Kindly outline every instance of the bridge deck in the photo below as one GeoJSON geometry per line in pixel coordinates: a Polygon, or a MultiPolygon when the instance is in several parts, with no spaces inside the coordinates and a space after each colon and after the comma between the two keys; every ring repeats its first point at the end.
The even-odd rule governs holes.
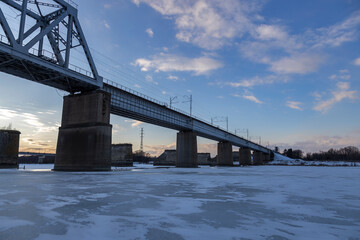
{"type": "Polygon", "coordinates": [[[117,115],[137,120],[156,125],[180,131],[194,131],[199,136],[217,141],[224,141],[232,143],[235,146],[248,148],[266,153],[270,153],[269,149],[228,132],[205,122],[170,108],[165,104],[161,104],[121,89],[109,80],[104,83],[103,89],[107,92],[111,93],[111,113],[117,115]]]}

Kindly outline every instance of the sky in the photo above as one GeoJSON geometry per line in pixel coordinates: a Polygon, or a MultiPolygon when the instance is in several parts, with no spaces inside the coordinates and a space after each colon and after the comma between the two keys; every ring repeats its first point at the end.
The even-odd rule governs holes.
{"type": "MultiPolygon", "coordinates": [[[[186,112],[190,111],[189,95],[193,98],[191,114],[226,129],[226,117],[229,130],[245,137],[247,129],[251,140],[270,147],[301,149],[305,152],[314,152],[349,146],[360,147],[360,0],[305,0],[301,1],[273,0],[77,0],[80,21],[89,46],[100,75],[127,87],[169,104],[170,98],[174,98],[172,105],[186,112]]],[[[21,131],[20,150],[27,150],[55,152],[58,127],[61,123],[62,97],[67,93],[0,72],[0,126],[11,126],[21,131]]],[[[163,150],[176,147],[176,131],[171,130],[112,115],[110,120],[113,127],[113,143],[133,143],[133,151],[140,148],[140,128],[144,128],[144,150],[158,156],[163,150]]],[[[198,152],[209,152],[216,156],[216,142],[198,137],[198,152]]],[[[20,19],[13,10],[1,3],[1,8],[9,22],[15,27],[20,19]]],[[[75,52],[71,60],[75,64],[82,64],[80,53],[75,52]]],[[[32,27],[29,19],[27,28],[32,27]]]]}

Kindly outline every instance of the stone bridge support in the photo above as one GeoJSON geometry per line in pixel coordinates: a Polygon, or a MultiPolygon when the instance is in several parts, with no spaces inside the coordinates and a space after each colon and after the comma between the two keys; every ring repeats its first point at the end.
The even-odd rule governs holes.
{"type": "Polygon", "coordinates": [[[198,167],[197,156],[197,137],[195,133],[191,131],[181,131],[177,133],[176,154],[177,154],[176,163],[176,167],[198,167]]]}
{"type": "Polygon", "coordinates": [[[217,164],[219,166],[233,166],[232,149],[232,144],[229,142],[219,142],[218,145],[217,164]]]}
{"type": "Polygon", "coordinates": [[[16,130],[0,130],[0,169],[5,168],[18,168],[18,158],[19,148],[20,132],[16,130]]]}
{"type": "Polygon", "coordinates": [[[266,162],[267,163],[271,161],[271,157],[270,154],[264,154],[263,152],[263,156],[264,162],[266,162]]]}
{"type": "Polygon", "coordinates": [[[240,148],[239,151],[239,163],[240,167],[242,164],[243,166],[250,165],[251,163],[251,152],[249,148],[240,148]]]}
{"type": "Polygon", "coordinates": [[[63,105],[62,122],[59,132],[54,170],[63,171],[107,171],[111,170],[111,133],[112,127],[110,124],[110,94],[102,91],[94,91],[94,92],[65,96],[63,105]]]}
{"type": "Polygon", "coordinates": [[[254,151],[253,154],[253,165],[263,165],[264,159],[263,153],[259,151],[254,151]]]}

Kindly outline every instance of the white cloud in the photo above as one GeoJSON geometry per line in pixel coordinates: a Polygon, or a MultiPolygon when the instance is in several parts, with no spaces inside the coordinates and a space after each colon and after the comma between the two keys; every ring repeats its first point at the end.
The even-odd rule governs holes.
{"type": "Polygon", "coordinates": [[[287,33],[282,28],[282,27],[274,25],[268,25],[262,24],[255,29],[256,34],[258,34],[255,37],[262,40],[286,40],[288,37],[287,33]]]}
{"type": "Polygon", "coordinates": [[[349,90],[351,85],[347,82],[340,82],[337,84],[337,88],[336,90],[332,92],[332,96],[330,99],[326,100],[320,101],[315,105],[313,109],[317,111],[319,111],[325,113],[335,104],[342,101],[342,100],[347,99],[353,100],[358,99],[358,95],[357,97],[358,92],[354,90],[349,90]]]}
{"type": "Polygon", "coordinates": [[[112,5],[110,4],[104,4],[104,8],[107,9],[113,8],[112,7],[112,5]]]}
{"type": "Polygon", "coordinates": [[[222,63],[214,59],[208,57],[190,58],[168,54],[160,54],[154,56],[150,59],[146,59],[140,58],[135,61],[134,65],[141,67],[141,71],[148,71],[152,69],[156,71],[156,72],[160,71],[164,72],[179,71],[186,71],[193,72],[198,75],[206,74],[213,70],[215,70],[223,66],[222,63]]]}
{"type": "Polygon", "coordinates": [[[263,102],[256,98],[253,94],[246,90],[244,94],[242,95],[236,94],[232,94],[232,96],[239,98],[241,98],[249,100],[258,104],[263,104],[263,102]]]}
{"type": "Polygon", "coordinates": [[[104,20],[103,22],[104,26],[108,29],[110,29],[110,25],[107,23],[108,22],[104,20]]]}
{"type": "Polygon", "coordinates": [[[127,130],[126,129],[118,124],[113,124],[112,131],[113,134],[123,131],[127,130]]]}
{"type": "Polygon", "coordinates": [[[169,80],[175,81],[179,80],[179,77],[175,76],[170,74],[168,77],[169,80]]]}
{"type": "MultiPolygon", "coordinates": [[[[134,4],[145,3],[161,14],[166,18],[174,20],[177,29],[176,38],[180,41],[186,42],[208,50],[216,50],[233,43],[235,39],[243,56],[249,60],[269,66],[269,70],[277,74],[306,74],[317,71],[320,66],[326,59],[322,50],[326,47],[335,47],[349,41],[354,41],[359,33],[360,17],[360,11],[356,11],[352,15],[340,22],[330,26],[297,34],[292,34],[278,21],[274,24],[268,24],[259,13],[266,0],[249,1],[245,0],[133,0],[134,4]],[[245,37],[247,40],[237,41],[245,37]]],[[[140,59],[138,65],[142,67],[142,71],[147,71],[151,68],[160,71],[194,71],[197,75],[203,72],[180,64],[153,63],[156,58],[166,59],[157,55],[153,60],[140,59]]],[[[267,79],[259,80],[253,79],[245,80],[231,85],[248,87],[256,85],[271,84],[278,81],[267,79]]],[[[340,79],[347,80],[351,77],[343,75],[340,79]]]]}
{"type": "Polygon", "coordinates": [[[316,100],[319,101],[320,101],[323,95],[323,94],[316,91],[317,92],[315,92],[311,94],[314,98],[315,97],[316,100]]]}
{"type": "Polygon", "coordinates": [[[349,75],[349,70],[347,69],[341,69],[343,70],[339,70],[339,74],[334,74],[329,77],[330,80],[340,80],[338,79],[345,80],[349,80],[351,77],[350,73],[349,75]]]}
{"type": "MultiPolygon", "coordinates": [[[[266,25],[264,24],[256,26],[254,23],[250,32],[253,39],[241,42],[239,46],[241,52],[244,56],[252,61],[268,65],[270,71],[280,74],[306,74],[316,71],[322,63],[326,60],[321,52],[326,47],[336,47],[346,42],[356,40],[359,34],[360,16],[360,11],[357,11],[343,21],[328,27],[306,32],[298,35],[292,35],[287,32],[285,28],[279,25],[266,25]]],[[[346,80],[351,76],[343,74],[341,79],[346,80]]]]}
{"type": "MultiPolygon", "coordinates": [[[[22,109],[16,109],[10,110],[4,107],[0,107],[0,120],[4,120],[3,122],[13,123],[12,124],[14,128],[21,131],[21,142],[20,147],[21,151],[33,151],[35,147],[37,150],[41,149],[49,151],[55,151],[56,133],[60,125],[58,122],[49,120],[54,115],[55,111],[45,110],[41,112],[31,113],[26,111],[22,109]],[[28,138],[32,141],[27,141],[28,138]]],[[[1,128],[6,126],[0,126],[1,128]]]]}
{"type": "Polygon", "coordinates": [[[138,6],[140,5],[140,0],[132,0],[132,2],[138,6]]]}
{"type": "MultiPolygon", "coordinates": [[[[10,120],[18,115],[16,111],[8,110],[10,109],[0,108],[0,119],[3,120],[10,120]]],[[[0,127],[4,127],[2,126],[0,126],[0,127]]]]}
{"type": "Polygon", "coordinates": [[[290,108],[302,111],[304,110],[301,108],[302,103],[301,102],[293,101],[287,101],[286,103],[286,107],[287,106],[290,108]]]}
{"type": "Polygon", "coordinates": [[[244,95],[242,96],[245,100],[246,99],[259,104],[260,104],[264,103],[255,97],[256,96],[250,95],[244,95]]]}
{"type": "Polygon", "coordinates": [[[140,66],[141,67],[141,71],[149,71],[150,67],[151,69],[152,61],[150,60],[146,60],[148,59],[139,58],[141,59],[137,59],[135,63],[136,66],[140,66]]]}
{"type": "Polygon", "coordinates": [[[237,0],[211,0],[207,1],[201,0],[188,1],[178,0],[132,0],[138,7],[140,3],[146,3],[165,17],[174,19],[178,32],[176,36],[178,40],[191,43],[205,49],[213,50],[218,49],[227,44],[231,44],[231,40],[236,37],[241,37],[244,33],[248,31],[252,24],[252,19],[256,17],[261,5],[264,1],[262,0],[253,1],[237,0]]]}
{"type": "Polygon", "coordinates": [[[148,28],[147,30],[146,28],[146,32],[150,38],[153,38],[154,34],[153,30],[151,28],[148,28]]]}
{"type": "Polygon", "coordinates": [[[354,65],[360,66],[360,58],[358,58],[354,60],[354,65]]]}
{"type": "Polygon", "coordinates": [[[158,82],[154,81],[152,76],[148,74],[145,76],[145,79],[146,81],[155,85],[158,85],[158,82]]]}
{"type": "Polygon", "coordinates": [[[176,38],[181,41],[189,43],[191,39],[192,36],[191,33],[184,32],[180,32],[176,34],[176,38]]]}
{"type": "Polygon", "coordinates": [[[314,43],[313,47],[323,47],[327,46],[336,47],[346,42],[357,40],[356,39],[359,32],[360,18],[360,11],[356,11],[348,18],[341,22],[328,27],[322,28],[317,29],[316,33],[314,33],[312,41],[314,43]]]}
{"type": "Polygon", "coordinates": [[[125,120],[125,122],[130,123],[131,123],[131,127],[136,127],[144,123],[142,121],[134,120],[125,120]]]}
{"type": "Polygon", "coordinates": [[[319,66],[323,61],[324,59],[320,53],[313,51],[309,51],[304,45],[299,37],[295,36],[290,36],[284,32],[282,33],[274,33],[274,35],[270,35],[270,33],[261,35],[253,34],[255,39],[250,41],[245,41],[240,44],[240,50],[243,55],[250,60],[259,63],[269,65],[269,70],[275,73],[282,74],[303,74],[312,72],[317,70],[319,66]]]}
{"type": "MultiPolygon", "coordinates": [[[[285,76],[270,75],[262,77],[256,76],[252,78],[240,80],[239,82],[227,82],[223,83],[232,87],[252,87],[257,85],[261,85],[272,84],[276,82],[286,82],[290,79],[289,78],[285,76]]],[[[219,84],[222,85],[221,81],[219,84]]]]}
{"type": "Polygon", "coordinates": [[[331,75],[329,78],[330,80],[334,80],[337,79],[337,75],[335,74],[331,75]]]}
{"type": "Polygon", "coordinates": [[[57,131],[59,126],[57,124],[53,125],[48,125],[46,124],[42,121],[41,120],[39,115],[44,114],[50,114],[47,112],[41,112],[37,115],[31,113],[15,111],[4,108],[0,108],[0,119],[4,120],[8,120],[11,121],[15,119],[21,119],[21,123],[22,122],[28,126],[33,128],[33,132],[40,133],[55,132],[57,131]]]}
{"type": "Polygon", "coordinates": [[[271,65],[270,70],[277,73],[290,74],[304,74],[316,71],[321,62],[322,62],[322,58],[318,56],[314,55],[306,54],[300,54],[298,55],[293,55],[289,57],[284,57],[279,60],[270,62],[269,64],[271,65]]]}

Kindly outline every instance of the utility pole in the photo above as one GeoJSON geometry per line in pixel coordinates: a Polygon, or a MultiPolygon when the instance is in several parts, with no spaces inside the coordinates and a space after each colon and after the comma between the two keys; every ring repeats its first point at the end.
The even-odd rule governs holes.
{"type": "Polygon", "coordinates": [[[192,115],[192,95],[184,95],[183,97],[188,100],[183,101],[183,103],[187,103],[188,101],[190,104],[190,118],[192,115]]]}
{"type": "Polygon", "coordinates": [[[173,96],[175,97],[170,97],[170,108],[171,108],[173,103],[177,103],[179,102],[174,102],[175,99],[177,99],[177,96],[173,96]]]}
{"type": "Polygon", "coordinates": [[[140,137],[141,135],[140,149],[141,153],[143,153],[143,139],[144,135],[143,128],[141,128],[140,137]]]}
{"type": "Polygon", "coordinates": [[[226,118],[226,122],[227,130],[228,132],[228,115],[226,118]]]}

